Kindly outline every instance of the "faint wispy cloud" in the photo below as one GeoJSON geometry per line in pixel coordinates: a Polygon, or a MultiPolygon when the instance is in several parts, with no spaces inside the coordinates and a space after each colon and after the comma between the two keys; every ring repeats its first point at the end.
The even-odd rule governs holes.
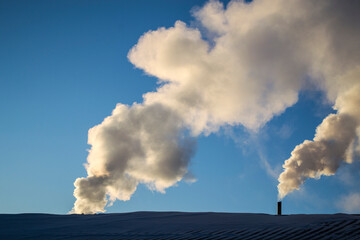
{"type": "Polygon", "coordinates": [[[335,205],[341,210],[347,213],[359,213],[360,211],[360,193],[354,192],[347,195],[342,196],[335,205]]]}
{"type": "Polygon", "coordinates": [[[282,170],[280,165],[274,167],[270,165],[269,161],[267,159],[264,155],[262,151],[260,150],[259,149],[258,154],[260,161],[261,165],[265,170],[268,175],[276,180],[279,176],[282,170]]]}

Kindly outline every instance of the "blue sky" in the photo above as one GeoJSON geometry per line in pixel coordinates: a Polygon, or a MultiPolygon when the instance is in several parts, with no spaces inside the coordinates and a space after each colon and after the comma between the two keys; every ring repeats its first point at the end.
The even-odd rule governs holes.
{"type": "MultiPolygon", "coordinates": [[[[135,102],[142,102],[142,94],[156,89],[156,78],[148,76],[131,64],[127,58],[128,51],[136,44],[140,36],[149,30],[173,26],[176,20],[181,20],[190,25],[195,23],[190,11],[195,7],[204,5],[205,1],[75,1],[5,1],[0,1],[0,160],[0,213],[43,212],[65,214],[71,209],[75,200],[72,194],[74,189],[73,182],[77,177],[86,176],[84,165],[87,155],[87,131],[108,116],[117,103],[131,104],[135,102]]],[[[333,111],[321,91],[310,90],[300,92],[299,101],[280,115],[275,117],[256,134],[250,133],[241,126],[222,128],[218,133],[199,137],[196,155],[191,161],[190,168],[198,181],[194,183],[181,182],[167,190],[165,194],[151,191],[141,184],[129,202],[116,201],[106,212],[155,211],[203,211],[275,213],[277,197],[277,180],[268,174],[261,158],[266,159],[273,169],[279,169],[294,147],[305,140],[313,138],[316,126],[320,124],[323,118],[333,111]]],[[[317,180],[309,179],[300,190],[291,194],[284,199],[283,208],[284,213],[339,213],[336,203],[341,197],[357,187],[344,181],[341,173],[356,178],[357,164],[351,168],[345,166],[338,175],[317,180]]]]}

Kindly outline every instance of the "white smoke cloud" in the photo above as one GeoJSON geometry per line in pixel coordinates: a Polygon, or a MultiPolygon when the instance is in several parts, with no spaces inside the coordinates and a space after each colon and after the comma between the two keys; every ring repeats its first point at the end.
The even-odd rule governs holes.
{"type": "Polygon", "coordinates": [[[294,150],[293,155],[302,155],[308,160],[289,160],[285,163],[285,172],[280,176],[279,192],[282,197],[298,187],[307,177],[318,177],[322,174],[329,175],[339,167],[345,153],[350,157],[349,146],[356,142],[356,129],[358,125],[359,101],[355,99],[360,90],[355,86],[359,84],[360,32],[359,1],[353,0],[346,1],[332,0],[323,1],[301,0],[256,0],[249,4],[239,1],[231,1],[225,9],[221,2],[211,1],[193,13],[203,32],[180,21],[170,28],[161,28],[145,33],[127,55],[131,63],[161,80],[157,91],[143,94],[144,103],[127,106],[119,104],[109,118],[89,131],[89,143],[92,147],[87,160],[88,177],[76,179],[74,195],[77,199],[73,211],[77,213],[91,213],[103,211],[108,201],[129,200],[139,183],[145,183],[152,189],[162,192],[189,174],[187,167],[194,150],[194,137],[200,134],[209,134],[216,131],[222,126],[242,125],[255,132],[272,118],[297,102],[299,91],[310,83],[325,91],[330,101],[335,102],[339,113],[328,117],[318,129],[314,141],[307,141],[294,150]],[[203,35],[210,36],[209,40],[204,39],[203,35]],[[303,162],[300,169],[297,164],[303,162]],[[190,129],[190,136],[185,132],[190,129]]]}
{"type": "Polygon", "coordinates": [[[308,178],[319,178],[323,175],[328,176],[334,175],[335,173],[343,163],[352,163],[355,155],[359,155],[356,144],[358,144],[360,124],[360,69],[359,67],[349,75],[342,79],[344,82],[357,80],[357,83],[344,92],[340,92],[336,101],[335,108],[339,111],[335,114],[331,114],[325,118],[321,124],[317,127],[316,134],[313,141],[306,140],[301,144],[295,147],[289,159],[285,161],[283,166],[285,170],[280,174],[278,187],[279,193],[279,199],[281,199],[294,190],[299,189],[301,184],[308,178]],[[347,80],[348,76],[350,80],[347,80]]]}
{"type": "Polygon", "coordinates": [[[86,166],[88,178],[77,178],[74,184],[76,188],[73,195],[77,198],[72,212],[79,213],[87,213],[104,212],[104,208],[110,199],[110,204],[117,199],[125,201],[130,199],[139,183],[144,183],[151,189],[162,192],[182,179],[188,172],[187,167],[190,159],[194,152],[196,144],[193,138],[185,135],[182,129],[181,119],[171,110],[161,105],[147,105],[135,104],[130,107],[122,104],[118,104],[110,117],[106,118],[101,124],[89,130],[88,142],[92,147],[89,153],[86,166]]]}

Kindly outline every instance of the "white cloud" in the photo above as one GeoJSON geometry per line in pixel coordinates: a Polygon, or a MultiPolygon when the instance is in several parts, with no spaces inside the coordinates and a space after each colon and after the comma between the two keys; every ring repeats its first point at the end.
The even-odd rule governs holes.
{"type": "Polygon", "coordinates": [[[112,202],[117,199],[125,201],[130,199],[139,183],[145,183],[150,189],[165,193],[165,189],[175,184],[184,177],[190,181],[194,181],[194,177],[187,170],[188,164],[196,146],[195,141],[182,132],[181,119],[169,109],[161,105],[147,105],[135,104],[131,107],[118,103],[111,116],[106,118],[102,123],[89,130],[88,142],[92,147],[89,153],[87,167],[88,178],[77,178],[74,184],[76,188],[73,194],[77,199],[74,205],[73,213],[88,213],[103,212],[108,201],[112,202]]]}

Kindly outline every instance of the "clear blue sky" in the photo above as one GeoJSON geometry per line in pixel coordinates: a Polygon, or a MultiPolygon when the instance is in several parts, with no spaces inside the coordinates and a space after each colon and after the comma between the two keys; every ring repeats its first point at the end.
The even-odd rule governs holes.
{"type": "MultiPolygon", "coordinates": [[[[202,6],[205,1],[138,0],[134,1],[15,1],[2,0],[0,4],[0,196],[0,213],[44,212],[66,214],[72,207],[75,200],[73,196],[73,182],[77,177],[86,176],[84,166],[87,155],[87,131],[108,116],[117,103],[131,104],[142,101],[143,94],[156,88],[156,79],[145,75],[142,71],[134,68],[127,58],[128,51],[145,31],[172,26],[177,19],[192,24],[191,9],[195,6],[202,6]]],[[[272,120],[255,136],[248,133],[240,127],[220,130],[217,134],[199,138],[197,152],[190,167],[198,181],[191,184],[180,182],[177,186],[169,188],[166,194],[150,191],[144,186],[140,186],[129,202],[116,201],[113,207],[107,208],[107,212],[152,211],[211,211],[275,213],[277,197],[277,181],[267,173],[260,156],[267,160],[273,169],[279,169],[294,147],[306,139],[312,139],[317,125],[333,110],[325,101],[321,92],[305,91],[300,93],[299,102],[272,120]]],[[[318,180],[309,179],[300,191],[291,194],[285,198],[283,212],[288,213],[332,213],[341,211],[335,206],[339,198],[357,187],[343,181],[341,176],[336,175],[318,180]]],[[[341,173],[358,173],[358,165],[342,168],[341,173]]]]}

